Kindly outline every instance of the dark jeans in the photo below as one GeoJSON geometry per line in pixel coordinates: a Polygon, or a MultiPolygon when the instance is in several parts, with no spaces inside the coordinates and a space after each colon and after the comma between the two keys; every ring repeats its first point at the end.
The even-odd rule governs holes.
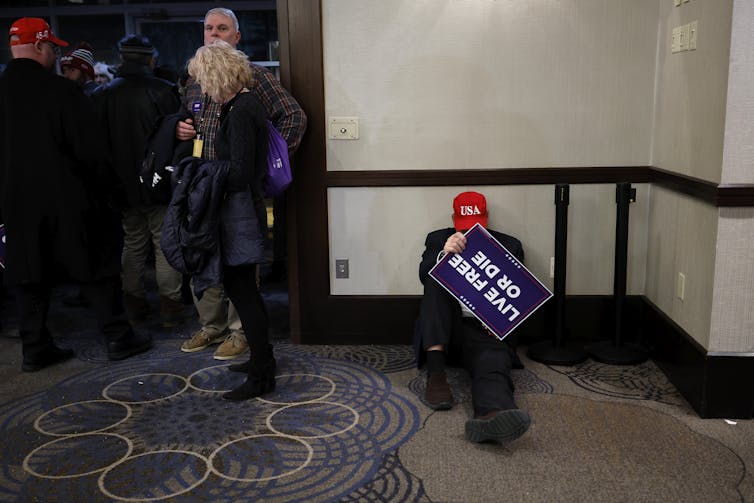
{"type": "Polygon", "coordinates": [[[256,265],[251,265],[234,267],[224,266],[223,273],[223,281],[225,292],[233,304],[239,315],[245,335],[249,344],[252,357],[261,357],[268,354],[268,315],[263,300],[256,283],[256,265]]]}
{"type": "MultiPolygon", "coordinates": [[[[17,302],[19,313],[19,332],[23,345],[23,354],[25,359],[32,360],[53,344],[52,337],[47,327],[47,321],[52,291],[52,285],[44,283],[30,283],[17,286],[17,302]]],[[[134,332],[124,312],[120,276],[112,276],[96,281],[81,284],[81,289],[95,313],[99,328],[105,337],[105,342],[115,342],[130,338],[134,332]]]]}
{"type": "Polygon", "coordinates": [[[510,373],[513,363],[517,359],[514,351],[506,341],[500,341],[487,333],[480,322],[474,318],[463,318],[459,302],[453,297],[433,279],[428,278],[425,287],[415,334],[419,362],[426,348],[436,345],[444,345],[449,365],[459,365],[466,369],[472,380],[472,398],[475,417],[497,410],[517,409],[513,396],[514,388],[510,373]]]}

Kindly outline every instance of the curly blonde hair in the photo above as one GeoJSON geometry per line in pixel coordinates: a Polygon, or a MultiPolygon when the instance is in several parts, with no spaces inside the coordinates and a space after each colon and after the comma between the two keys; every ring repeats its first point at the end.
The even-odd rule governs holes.
{"type": "Polygon", "coordinates": [[[252,75],[248,58],[245,53],[234,48],[229,44],[221,40],[217,40],[211,44],[200,47],[188,63],[188,72],[199,84],[203,92],[207,94],[215,101],[219,103],[224,103],[228,101],[245,87],[250,87],[252,80],[252,75]]]}

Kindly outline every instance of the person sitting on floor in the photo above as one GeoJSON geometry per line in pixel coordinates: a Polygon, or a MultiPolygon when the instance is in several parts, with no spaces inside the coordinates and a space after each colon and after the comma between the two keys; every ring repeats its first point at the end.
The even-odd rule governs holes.
{"type": "MultiPolygon", "coordinates": [[[[488,219],[485,196],[476,192],[463,192],[454,198],[454,227],[437,230],[427,234],[419,272],[420,281],[424,284],[424,293],[416,326],[415,345],[419,367],[426,362],[427,374],[425,401],[434,410],[446,410],[452,408],[453,398],[445,372],[445,363],[463,366],[470,375],[472,382],[471,389],[474,417],[466,422],[465,429],[466,439],[475,442],[492,441],[507,442],[518,438],[528,430],[530,419],[528,413],[518,408],[514,400],[514,387],[510,374],[511,368],[522,365],[508,339],[501,341],[489,334],[485,326],[435,280],[429,277],[429,271],[447,253],[462,253],[466,245],[466,239],[463,233],[477,223],[486,228],[488,219]]],[[[520,241],[512,236],[489,230],[492,235],[519,260],[523,262],[524,254],[520,241]]]]}

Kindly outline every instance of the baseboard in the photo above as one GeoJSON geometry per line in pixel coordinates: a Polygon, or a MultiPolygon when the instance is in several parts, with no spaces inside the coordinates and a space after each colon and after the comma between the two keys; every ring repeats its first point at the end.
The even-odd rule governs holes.
{"type": "Polygon", "coordinates": [[[645,313],[643,322],[645,335],[653,361],[661,368],[668,378],[694,409],[703,418],[727,418],[750,419],[754,417],[754,356],[723,355],[710,353],[693,340],[688,334],[648,300],[644,298],[645,313]]]}

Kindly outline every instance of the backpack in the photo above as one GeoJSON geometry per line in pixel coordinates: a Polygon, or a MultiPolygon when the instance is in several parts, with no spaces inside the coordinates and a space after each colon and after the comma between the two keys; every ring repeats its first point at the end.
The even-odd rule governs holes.
{"type": "Polygon", "coordinates": [[[171,176],[177,160],[190,155],[191,141],[181,142],[175,139],[175,127],[177,122],[186,116],[178,113],[161,117],[157,119],[151,133],[148,138],[145,155],[139,175],[139,179],[143,189],[143,193],[147,201],[153,204],[165,204],[170,202],[173,190],[171,176]]]}
{"type": "Polygon", "coordinates": [[[288,153],[288,146],[286,141],[269,120],[267,121],[268,131],[268,143],[267,166],[265,181],[265,191],[269,197],[274,197],[283,193],[292,182],[292,175],[288,153]]]}

